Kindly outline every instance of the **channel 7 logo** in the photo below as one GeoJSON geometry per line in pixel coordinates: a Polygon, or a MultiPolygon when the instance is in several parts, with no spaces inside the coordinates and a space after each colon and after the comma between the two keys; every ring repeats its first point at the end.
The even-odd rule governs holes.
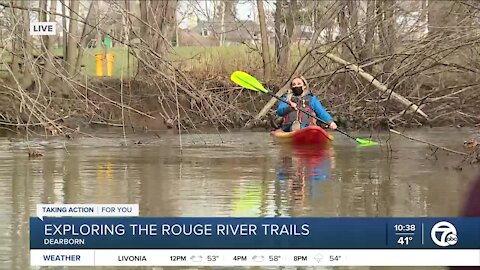
{"type": "Polygon", "coordinates": [[[454,245],[458,242],[457,231],[454,225],[446,221],[442,221],[437,223],[432,227],[431,232],[431,237],[433,242],[437,245],[443,247],[452,246],[454,245]],[[437,237],[440,236],[440,238],[437,237]]]}

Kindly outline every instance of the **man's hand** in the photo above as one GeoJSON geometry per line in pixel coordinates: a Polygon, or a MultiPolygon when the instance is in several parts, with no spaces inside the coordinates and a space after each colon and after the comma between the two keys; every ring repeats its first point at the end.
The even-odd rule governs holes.
{"type": "Polygon", "coordinates": [[[334,130],[337,129],[337,126],[335,122],[331,122],[333,123],[330,123],[329,128],[334,130]]]}
{"type": "Polygon", "coordinates": [[[298,110],[297,105],[297,104],[291,101],[289,103],[291,107],[295,110],[298,110]]]}

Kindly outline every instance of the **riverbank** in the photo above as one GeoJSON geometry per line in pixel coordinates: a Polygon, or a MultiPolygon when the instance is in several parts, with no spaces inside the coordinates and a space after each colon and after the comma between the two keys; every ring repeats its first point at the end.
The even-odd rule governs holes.
{"type": "MultiPolygon", "coordinates": [[[[174,89],[169,85],[145,80],[122,81],[118,79],[93,79],[89,81],[88,88],[84,90],[84,85],[79,85],[72,91],[64,91],[62,81],[57,81],[50,86],[50,97],[37,100],[37,106],[45,106],[44,114],[32,113],[25,104],[25,94],[31,101],[38,93],[24,93],[23,99],[1,98],[1,128],[20,131],[28,126],[30,130],[36,127],[49,129],[52,134],[51,125],[74,130],[87,127],[108,126],[124,126],[134,129],[156,130],[177,129],[180,123],[180,129],[214,128],[222,130],[243,128],[247,122],[251,121],[271,97],[244,89],[240,89],[226,78],[214,78],[201,81],[192,77],[192,84],[197,87],[197,92],[191,92],[186,89],[174,89]]],[[[441,127],[480,127],[480,120],[475,121],[474,109],[464,105],[464,111],[457,111],[450,103],[451,113],[435,114],[439,103],[424,105],[423,110],[432,117],[426,120],[411,113],[402,114],[402,106],[390,100],[381,100],[377,102],[369,98],[351,100],[345,95],[338,95],[337,91],[330,93],[320,93],[319,98],[324,106],[333,115],[340,128],[348,130],[386,130],[390,128],[441,127]]],[[[252,128],[269,130],[275,128],[275,116],[276,103],[265,117],[251,125],[252,128]]],[[[280,88],[282,84],[269,84],[269,88],[274,91],[280,88]]],[[[472,103],[477,101],[473,98],[472,103]]]]}
{"type": "MultiPolygon", "coordinates": [[[[191,130],[200,128],[231,129],[247,127],[269,130],[274,128],[276,103],[265,116],[253,121],[269,100],[269,96],[240,88],[230,81],[229,75],[236,70],[243,70],[252,74],[274,93],[286,85],[286,78],[278,77],[264,81],[261,61],[255,61],[260,55],[246,46],[231,46],[226,47],[196,48],[182,47],[174,48],[168,56],[171,66],[166,70],[158,70],[144,74],[137,73],[138,65],[136,50],[125,47],[116,47],[108,49],[115,57],[112,78],[95,77],[95,54],[100,49],[86,49],[83,58],[84,69],[78,76],[70,78],[63,75],[60,68],[54,72],[58,76],[43,85],[43,76],[27,89],[19,89],[16,79],[4,74],[0,79],[0,125],[5,129],[24,131],[25,127],[47,129],[51,133],[61,133],[61,128],[72,131],[86,127],[107,126],[125,126],[132,129],[160,130],[173,129],[191,130]]],[[[308,70],[305,75],[312,90],[324,106],[334,117],[339,126],[346,130],[387,130],[391,128],[440,127],[480,127],[480,118],[477,111],[480,106],[480,96],[475,94],[478,89],[478,78],[469,71],[458,77],[458,71],[444,70],[440,67],[431,69],[429,74],[418,73],[412,74],[393,72],[388,74],[382,71],[382,65],[367,69],[382,85],[374,85],[361,76],[347,71],[330,61],[324,66],[321,74],[308,70]],[[403,103],[402,99],[419,106],[422,113],[413,112],[403,103]]],[[[300,54],[304,48],[296,48],[291,51],[291,70],[300,59],[300,54]]],[[[337,47],[330,52],[342,54],[337,47]]]]}

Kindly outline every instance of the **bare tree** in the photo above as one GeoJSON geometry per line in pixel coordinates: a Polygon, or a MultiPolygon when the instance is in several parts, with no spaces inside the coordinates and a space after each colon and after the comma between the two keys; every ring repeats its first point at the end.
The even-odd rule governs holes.
{"type": "Polygon", "coordinates": [[[29,3],[25,1],[17,0],[10,2],[11,5],[18,6],[23,9],[18,10],[11,8],[11,12],[14,36],[12,40],[13,44],[12,61],[12,69],[14,76],[21,82],[18,86],[22,89],[27,89],[32,85],[33,81],[31,64],[33,59],[32,42],[32,38],[29,33],[30,24],[29,11],[29,3]]]}
{"type": "Polygon", "coordinates": [[[447,0],[443,1],[428,1],[428,20],[429,34],[434,36],[440,34],[451,34],[456,21],[453,7],[454,7],[455,3],[454,1],[447,0]]]}
{"type": "MultiPolygon", "coordinates": [[[[375,1],[367,1],[366,24],[365,39],[364,48],[361,52],[361,58],[364,59],[370,59],[373,57],[374,51],[374,45],[375,45],[374,41],[376,25],[375,14],[376,5],[375,1]]],[[[372,66],[371,66],[364,68],[368,72],[372,72],[372,66]]]]}
{"type": "MultiPolygon", "coordinates": [[[[377,17],[380,21],[378,25],[379,25],[379,35],[381,44],[383,49],[383,53],[386,55],[390,55],[394,53],[394,45],[396,40],[395,33],[395,15],[394,17],[395,0],[383,0],[378,2],[377,9],[378,14],[377,17]]],[[[383,70],[386,73],[390,73],[394,67],[393,61],[388,60],[384,65],[383,70]]]]}
{"type": "Polygon", "coordinates": [[[87,44],[89,40],[87,37],[92,33],[93,33],[93,29],[90,25],[94,24],[94,18],[95,14],[94,10],[94,6],[93,2],[90,2],[88,6],[88,11],[84,21],[83,27],[81,35],[79,35],[79,44],[77,54],[75,60],[75,72],[81,69],[80,68],[80,67],[83,62],[84,51],[87,46],[87,44]]]}
{"type": "Polygon", "coordinates": [[[264,79],[268,81],[271,78],[272,74],[272,64],[270,56],[269,40],[269,36],[267,30],[266,23],[265,12],[263,4],[264,4],[262,0],[257,0],[257,4],[260,27],[262,44],[262,57],[264,65],[264,79]]]}
{"type": "Polygon", "coordinates": [[[79,34],[79,29],[78,25],[79,17],[78,13],[79,11],[79,0],[70,0],[69,5],[70,14],[70,18],[68,30],[68,38],[67,49],[66,62],[67,70],[68,74],[73,75],[76,71],[76,66],[78,54],[79,40],[80,39],[79,34]]]}
{"type": "MultiPolygon", "coordinates": [[[[168,1],[140,1],[141,20],[142,24],[140,28],[140,37],[142,41],[142,45],[144,48],[148,48],[157,55],[155,58],[161,57],[164,60],[167,50],[171,45],[172,35],[174,34],[176,23],[176,12],[177,0],[170,0],[168,1]]],[[[140,72],[145,73],[147,70],[143,62],[148,59],[152,59],[152,57],[148,51],[144,49],[140,60],[143,64],[140,68],[140,72]]],[[[153,63],[156,68],[165,68],[161,61],[156,63],[153,63]]]]}
{"type": "MultiPolygon", "coordinates": [[[[54,50],[53,52],[54,46],[54,41],[55,43],[54,37],[50,36],[44,36],[42,47],[44,48],[45,62],[44,69],[50,71],[54,70],[55,59],[54,50]]],[[[57,7],[57,0],[50,0],[50,7],[49,22],[56,22],[56,15],[55,15],[57,7]]],[[[44,83],[48,85],[54,78],[53,74],[49,72],[43,72],[42,77],[44,83]]],[[[42,4],[42,10],[44,7],[46,11],[47,5],[47,0],[43,0],[44,4],[42,4]]],[[[43,11],[42,12],[44,17],[41,19],[46,22],[46,12],[43,11]]]]}
{"type": "Polygon", "coordinates": [[[298,8],[297,4],[297,0],[292,0],[287,2],[286,0],[276,0],[275,27],[275,32],[276,36],[275,41],[275,49],[276,57],[277,69],[282,75],[288,70],[288,66],[290,57],[290,52],[294,28],[295,26],[295,15],[298,8]]]}

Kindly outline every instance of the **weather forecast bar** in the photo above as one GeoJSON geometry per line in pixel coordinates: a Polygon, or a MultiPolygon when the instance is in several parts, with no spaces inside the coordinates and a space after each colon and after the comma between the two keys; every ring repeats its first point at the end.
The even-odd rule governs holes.
{"type": "Polygon", "coordinates": [[[297,249],[287,250],[283,249],[259,250],[154,250],[128,250],[124,249],[120,250],[42,250],[31,250],[31,266],[38,266],[480,266],[480,250],[452,250],[377,250],[373,249],[363,250],[301,250],[297,249]]]}

